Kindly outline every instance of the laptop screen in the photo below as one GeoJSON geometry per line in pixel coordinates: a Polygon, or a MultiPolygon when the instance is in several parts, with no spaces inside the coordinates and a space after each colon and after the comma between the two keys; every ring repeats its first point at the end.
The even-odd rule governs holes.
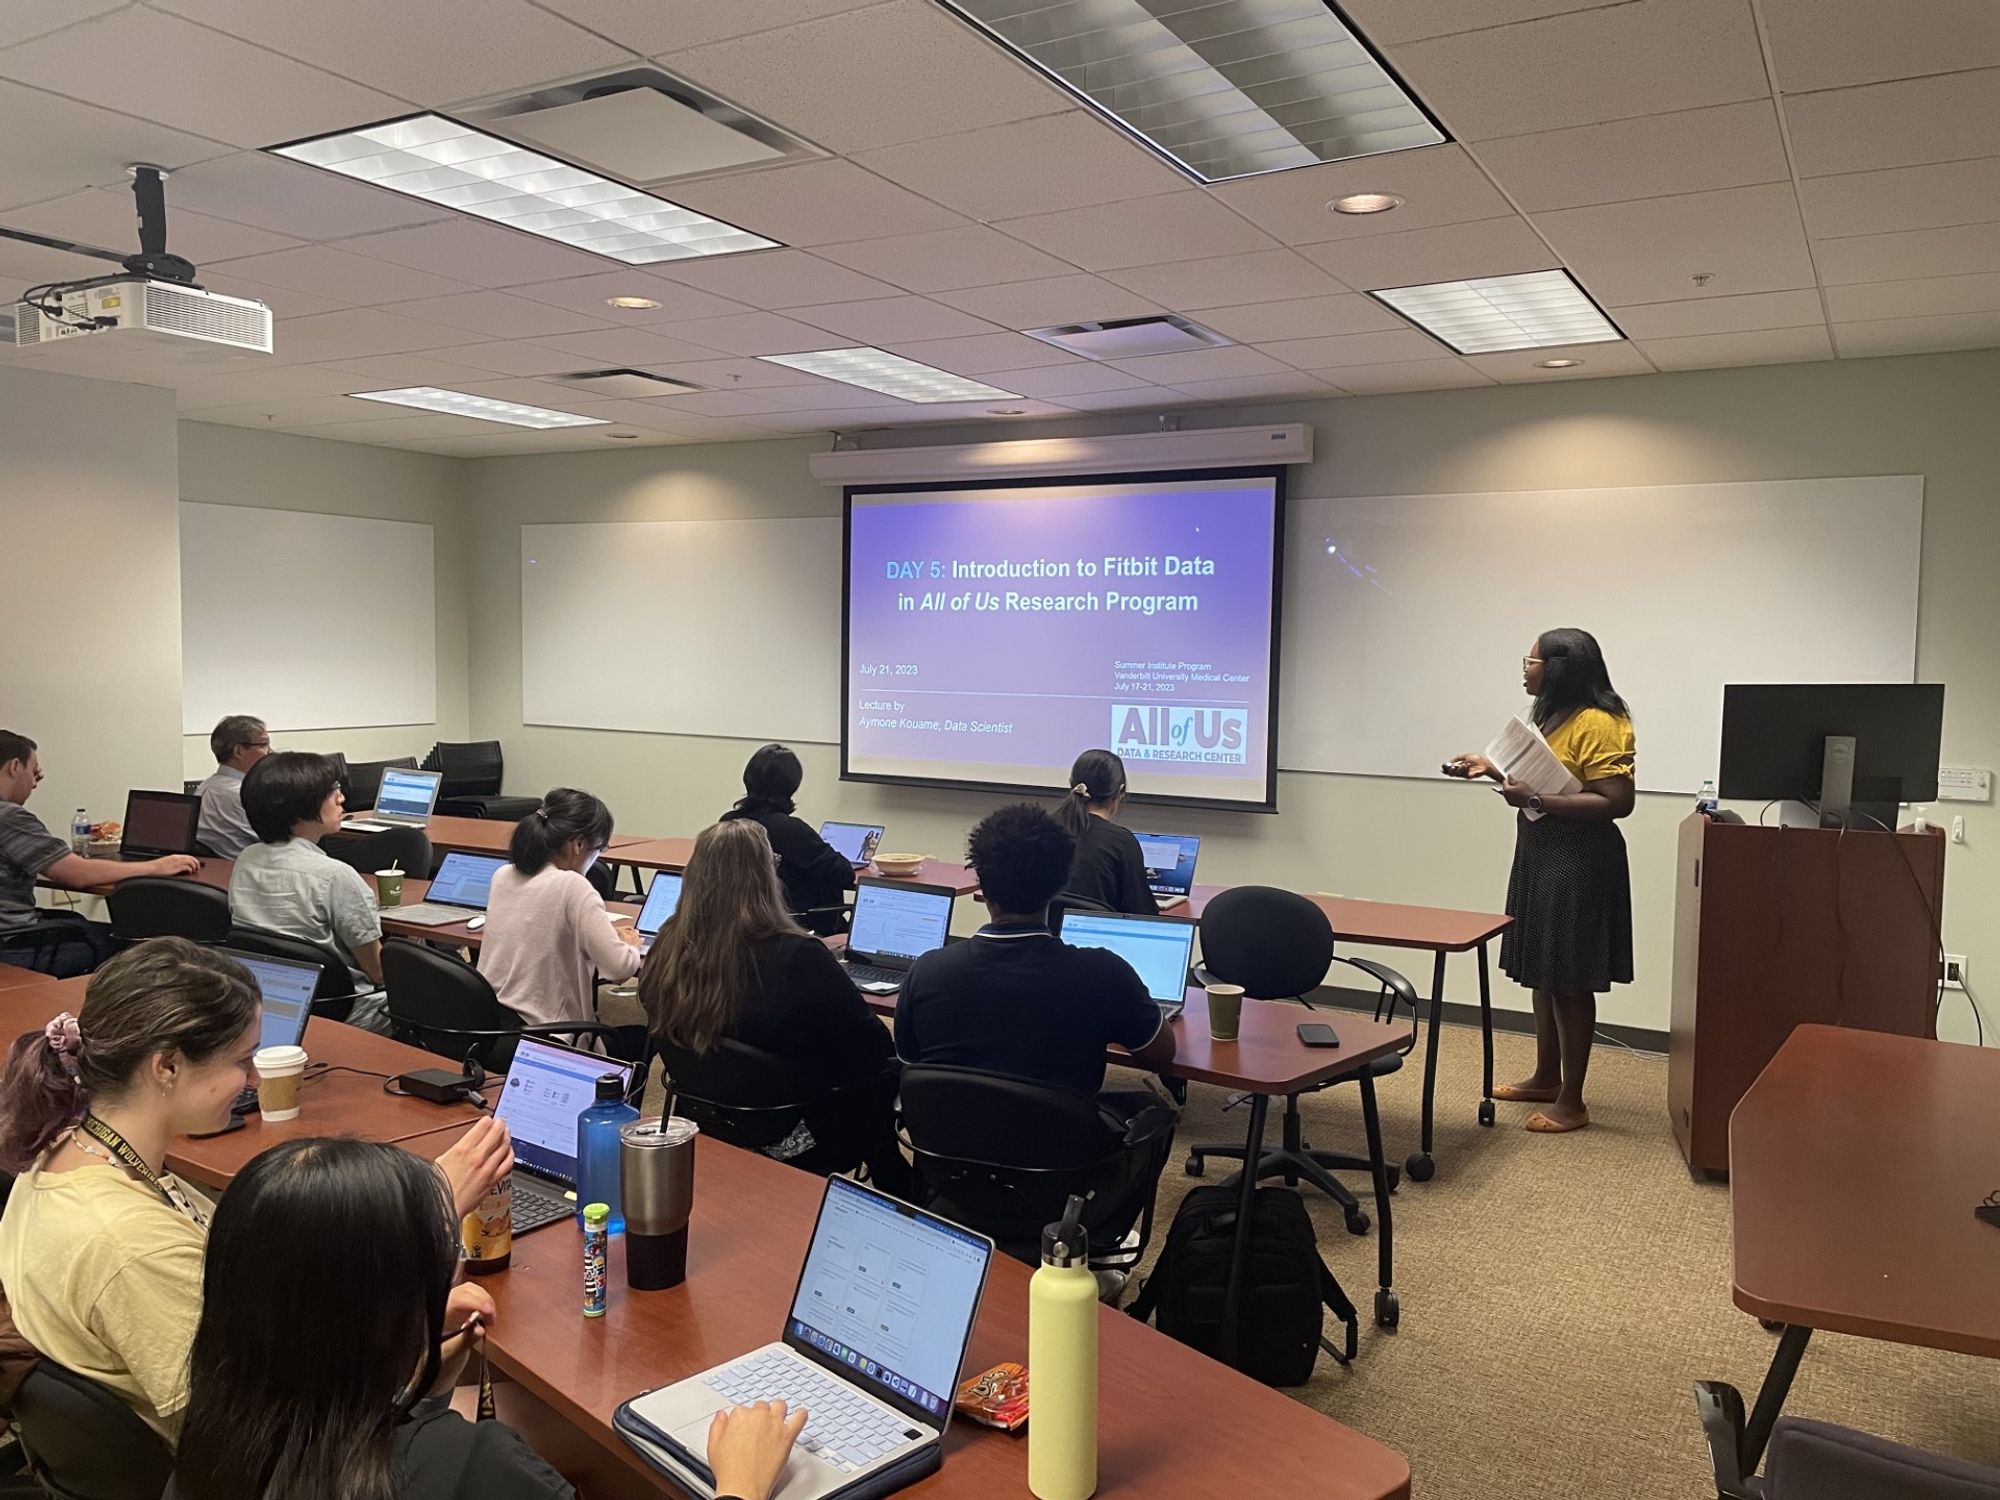
{"type": "Polygon", "coordinates": [[[250,971],[259,988],[261,999],[260,1048],[299,1044],[311,1014],[311,1003],[321,974],[318,966],[226,949],[225,953],[250,971]]]}
{"type": "Polygon", "coordinates": [[[428,901],[484,910],[489,903],[491,882],[495,874],[507,864],[507,859],[495,856],[484,856],[455,851],[446,855],[424,898],[428,901]]]}
{"type": "Polygon", "coordinates": [[[121,840],[122,849],[161,853],[192,853],[195,846],[201,798],[177,793],[132,790],[128,794],[121,840]]]}
{"type": "Polygon", "coordinates": [[[680,900],[684,881],[683,874],[662,871],[656,873],[648,890],[647,897],[636,923],[639,933],[650,937],[657,934],[674,913],[680,900]]]}
{"type": "Polygon", "coordinates": [[[427,819],[434,803],[441,778],[439,773],[401,768],[385,768],[374,811],[419,820],[427,819]]]}
{"type": "Polygon", "coordinates": [[[1185,998],[1191,952],[1197,924],[1193,920],[1092,912],[1070,909],[1063,914],[1060,937],[1073,946],[1106,949],[1123,957],[1139,976],[1154,1001],[1179,1002],[1185,998]]]}
{"type": "Polygon", "coordinates": [[[577,1116],[594,1102],[596,1078],[617,1071],[629,1087],[631,1064],[526,1037],[519,1040],[495,1114],[508,1125],[518,1163],[541,1174],[573,1184],[576,1172],[577,1116]]]}
{"type": "Polygon", "coordinates": [[[938,888],[863,881],[858,885],[849,938],[849,951],[871,956],[911,959],[944,945],[951,917],[953,893],[938,888]]]}
{"type": "Polygon", "coordinates": [[[1150,888],[1156,896],[1186,896],[1191,889],[1200,843],[1200,836],[1138,833],[1137,837],[1150,888]]]}
{"type": "Polygon", "coordinates": [[[836,1177],[829,1180],[791,1311],[790,1336],[845,1364],[861,1380],[889,1390],[943,1420],[951,1402],[991,1254],[989,1242],[961,1228],[836,1177]]]}
{"type": "Polygon", "coordinates": [[[884,833],[884,828],[879,825],[862,825],[829,821],[821,825],[820,835],[834,850],[856,866],[867,864],[872,859],[884,833]]]}

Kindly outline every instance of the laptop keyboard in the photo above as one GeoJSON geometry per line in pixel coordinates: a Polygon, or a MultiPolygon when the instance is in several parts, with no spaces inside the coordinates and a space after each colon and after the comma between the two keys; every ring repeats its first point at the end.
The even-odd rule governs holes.
{"type": "Polygon", "coordinates": [[[805,1406],[810,1421],[798,1440],[800,1446],[848,1474],[923,1436],[892,1410],[862,1397],[853,1387],[832,1378],[797,1359],[768,1350],[700,1377],[704,1383],[735,1404],[782,1399],[791,1407],[805,1406]]]}
{"type": "Polygon", "coordinates": [[[517,1179],[514,1188],[511,1212],[511,1232],[518,1235],[573,1216],[576,1210],[570,1201],[549,1191],[529,1188],[517,1179]]]}
{"type": "Polygon", "coordinates": [[[432,926],[439,926],[467,920],[480,913],[474,909],[422,902],[382,909],[397,921],[432,926]]]}
{"type": "Polygon", "coordinates": [[[907,976],[908,971],[849,961],[844,967],[855,984],[884,983],[900,986],[907,976]]]}

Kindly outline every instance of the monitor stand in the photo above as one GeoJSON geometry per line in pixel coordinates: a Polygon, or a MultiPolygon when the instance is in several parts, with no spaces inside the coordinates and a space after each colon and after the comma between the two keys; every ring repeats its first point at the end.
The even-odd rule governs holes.
{"type": "Polygon", "coordinates": [[[1853,798],[1853,776],[1856,752],[1856,742],[1853,736],[1830,736],[1825,737],[1819,810],[1820,826],[1824,828],[1845,828],[1850,820],[1853,798]]]}

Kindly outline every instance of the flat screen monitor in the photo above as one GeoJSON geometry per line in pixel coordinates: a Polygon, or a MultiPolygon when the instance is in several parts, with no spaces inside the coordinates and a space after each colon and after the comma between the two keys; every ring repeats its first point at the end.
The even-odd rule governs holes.
{"type": "Polygon", "coordinates": [[[1930,801],[1937,796],[1944,690],[1942,684],[1734,684],[1725,686],[1718,792],[1725,799],[1798,801],[1816,808],[1825,823],[1858,827],[1895,826],[1897,805],[1930,801]]]}

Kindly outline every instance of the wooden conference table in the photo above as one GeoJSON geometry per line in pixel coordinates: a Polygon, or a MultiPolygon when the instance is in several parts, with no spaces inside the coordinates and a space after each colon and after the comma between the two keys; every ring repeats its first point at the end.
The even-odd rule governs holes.
{"type": "MultiPolygon", "coordinates": [[[[616,840],[602,858],[608,863],[652,870],[683,871],[691,855],[694,843],[693,838],[673,837],[624,844],[616,840]]],[[[970,895],[978,889],[978,879],[967,866],[928,858],[915,876],[887,878],[869,866],[856,871],[863,877],[906,879],[915,884],[930,884],[950,887],[957,896],[970,895]]]]}
{"type": "MultiPolygon", "coordinates": [[[[501,1413],[568,1472],[581,1461],[591,1471],[590,1496],[677,1492],[628,1450],[610,1426],[616,1405],[645,1389],[677,1380],[775,1339],[781,1333],[823,1187],[813,1176],[706,1138],[699,1144],[687,1283],[665,1292],[632,1292],[624,1283],[622,1237],[612,1240],[607,1316],[586,1321],[581,1314],[581,1234],[573,1219],[521,1237],[509,1271],[482,1280],[498,1306],[487,1349],[494,1365],[516,1385],[500,1387],[501,1413]]],[[[1259,1495],[1301,1500],[1396,1500],[1409,1494],[1409,1466],[1396,1452],[1116,1312],[1100,1308],[1100,1495],[1231,1500],[1250,1485],[1259,1495]]],[[[192,1181],[219,1191],[259,1150],[298,1135],[350,1134],[391,1141],[432,1159],[456,1140],[472,1110],[384,1096],[379,1090],[335,1103],[335,1073],[308,1084],[300,1120],[272,1127],[257,1117],[233,1135],[174,1141],[168,1164],[192,1181]]],[[[939,1500],[1025,1492],[1026,1437],[987,1430],[961,1420],[951,1426],[943,1469],[910,1492],[939,1500]]],[[[965,1364],[967,1373],[1026,1355],[1028,1266],[996,1255],[965,1364]]],[[[314,1059],[397,1071],[434,1064],[431,1055],[335,1023],[315,1021],[307,1036],[314,1059]]],[[[0,1033],[16,1034],[80,1003],[82,981],[51,982],[0,992],[0,1033]]]]}
{"type": "Polygon", "coordinates": [[[1748,1422],[1739,1394],[1723,1382],[1699,1381],[1696,1391],[1717,1466],[1718,1483],[1755,1472],[1813,1331],[1821,1330],[2000,1359],[2000,1228],[1978,1220],[1972,1210],[2000,1185],[2000,1051],[1849,1028],[1797,1026],[1735,1108],[1730,1123],[1730,1185],[1734,1266],[1732,1296],[1737,1306],[1783,1331],[1748,1422]]]}

